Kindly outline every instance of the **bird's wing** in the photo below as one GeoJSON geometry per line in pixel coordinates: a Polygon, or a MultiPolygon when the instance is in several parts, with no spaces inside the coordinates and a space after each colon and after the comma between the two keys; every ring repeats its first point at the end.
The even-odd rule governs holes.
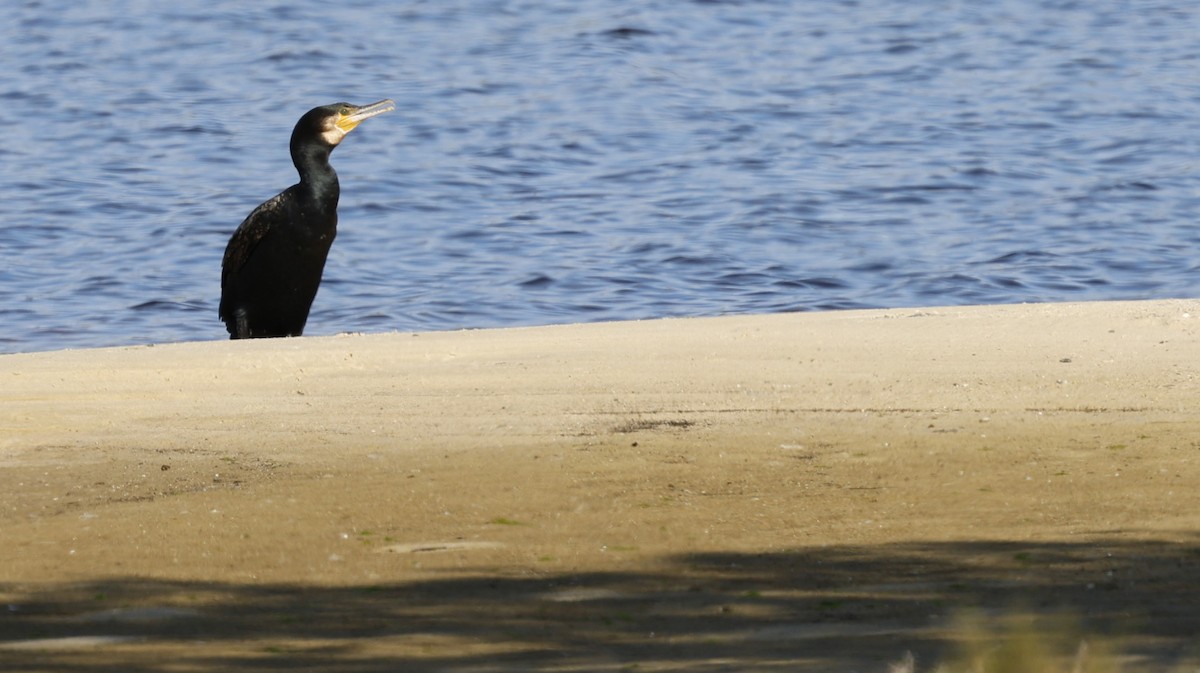
{"type": "Polygon", "coordinates": [[[285,192],[278,195],[261,204],[250,213],[235,231],[228,243],[223,256],[221,281],[222,289],[226,287],[229,276],[236,273],[247,261],[256,247],[269,232],[273,223],[278,217],[278,211],[282,205],[285,192]]]}

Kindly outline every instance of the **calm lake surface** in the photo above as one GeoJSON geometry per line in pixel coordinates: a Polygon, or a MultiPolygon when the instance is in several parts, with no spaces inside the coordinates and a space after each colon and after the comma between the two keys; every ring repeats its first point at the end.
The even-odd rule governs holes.
{"type": "Polygon", "coordinates": [[[296,181],[286,146],[295,119],[317,104],[396,99],[397,111],[364,123],[332,155],[342,183],[339,233],[305,334],[453,329],[660,317],[884,307],[1200,296],[1200,147],[1200,6],[1194,3],[1007,0],[976,2],[607,0],[367,2],[181,0],[170,2],[19,2],[3,9],[0,80],[7,120],[0,159],[0,352],[227,338],[217,314],[221,255],[230,233],[254,206],[296,181]]]}

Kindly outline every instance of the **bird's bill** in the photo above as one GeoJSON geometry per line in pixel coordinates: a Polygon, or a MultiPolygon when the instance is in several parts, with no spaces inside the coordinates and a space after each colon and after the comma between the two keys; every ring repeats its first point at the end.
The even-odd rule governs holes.
{"type": "Polygon", "coordinates": [[[363,121],[369,118],[391,111],[395,109],[395,102],[390,99],[385,99],[363,106],[354,108],[347,114],[341,115],[337,121],[337,126],[347,133],[363,121]]]}

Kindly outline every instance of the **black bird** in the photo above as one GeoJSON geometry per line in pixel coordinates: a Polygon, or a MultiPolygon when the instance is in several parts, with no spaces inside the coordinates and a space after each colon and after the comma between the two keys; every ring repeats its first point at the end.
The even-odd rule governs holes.
{"type": "Polygon", "coordinates": [[[228,243],[223,257],[219,313],[232,339],[269,337],[300,336],[319,286],[328,252],[336,235],[337,207],[340,191],[337,175],[328,160],[333,149],[363,120],[393,110],[394,101],[387,99],[363,106],[340,103],[314,108],[301,117],[291,135],[290,152],[301,181],[255,208],[238,227],[228,243]]]}

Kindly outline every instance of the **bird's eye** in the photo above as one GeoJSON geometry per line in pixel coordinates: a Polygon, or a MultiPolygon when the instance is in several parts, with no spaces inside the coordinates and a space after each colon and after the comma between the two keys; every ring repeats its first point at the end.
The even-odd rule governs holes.
{"type": "Polygon", "coordinates": [[[342,107],[339,111],[340,114],[345,115],[349,115],[351,112],[350,108],[346,107],[342,107]]]}

